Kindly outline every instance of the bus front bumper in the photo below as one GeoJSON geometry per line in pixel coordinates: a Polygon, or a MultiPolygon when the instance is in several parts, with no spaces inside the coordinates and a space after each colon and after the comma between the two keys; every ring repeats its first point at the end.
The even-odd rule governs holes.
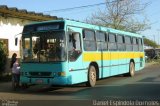
{"type": "Polygon", "coordinates": [[[54,77],[50,78],[45,77],[47,78],[34,78],[23,76],[21,76],[20,79],[20,83],[23,84],[39,84],[54,85],[71,85],[71,77],[70,76],[64,77],[56,77],[52,78],[54,77]]]}

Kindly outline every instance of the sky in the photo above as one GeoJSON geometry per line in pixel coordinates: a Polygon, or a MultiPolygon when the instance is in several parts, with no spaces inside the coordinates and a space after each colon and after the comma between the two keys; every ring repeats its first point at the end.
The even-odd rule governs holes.
{"type": "MultiPolygon", "coordinates": [[[[104,5],[96,6],[88,8],[78,9],[73,10],[68,12],[65,11],[61,12],[56,12],[52,11],[53,10],[57,10],[62,9],[76,7],[88,5],[103,3],[106,1],[104,0],[0,0],[0,5],[6,5],[9,7],[15,7],[19,9],[25,9],[28,11],[43,12],[41,13],[48,14],[54,16],[65,18],[78,20],[83,21],[93,13],[99,9],[103,9],[102,10],[106,7],[104,5]],[[51,11],[53,12],[47,12],[47,11],[51,11]]],[[[154,40],[158,43],[160,44],[160,13],[159,15],[160,7],[160,0],[144,0],[144,1],[150,3],[144,12],[145,16],[148,18],[151,28],[145,31],[141,32],[142,35],[145,36],[150,39],[154,40]]],[[[141,1],[143,2],[143,0],[139,0],[141,1]]]]}

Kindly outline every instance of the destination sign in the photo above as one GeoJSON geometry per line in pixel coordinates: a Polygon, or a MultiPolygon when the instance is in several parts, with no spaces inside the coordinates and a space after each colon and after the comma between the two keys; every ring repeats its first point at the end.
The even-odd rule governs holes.
{"type": "Polygon", "coordinates": [[[50,23],[46,22],[46,23],[35,24],[27,25],[24,27],[23,32],[24,33],[34,32],[39,31],[45,31],[56,30],[60,30],[64,29],[64,22],[54,22],[50,23]]]}
{"type": "Polygon", "coordinates": [[[50,25],[40,26],[37,27],[37,31],[41,31],[52,30],[56,30],[60,28],[60,25],[58,24],[54,25],[50,25]]]}

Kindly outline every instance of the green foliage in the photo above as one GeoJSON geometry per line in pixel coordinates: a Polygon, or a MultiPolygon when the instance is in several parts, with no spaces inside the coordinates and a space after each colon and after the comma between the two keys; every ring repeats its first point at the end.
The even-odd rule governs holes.
{"type": "Polygon", "coordinates": [[[158,47],[157,43],[149,39],[145,38],[144,39],[144,44],[148,46],[150,46],[154,48],[158,47]]]}
{"type": "Polygon", "coordinates": [[[5,66],[7,61],[7,55],[3,47],[3,43],[1,41],[0,43],[0,73],[1,73],[5,70],[5,66]]]}

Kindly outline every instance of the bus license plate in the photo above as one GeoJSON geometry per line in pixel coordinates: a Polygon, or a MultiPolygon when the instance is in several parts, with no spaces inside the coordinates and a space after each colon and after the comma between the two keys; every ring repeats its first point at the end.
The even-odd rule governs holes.
{"type": "Polygon", "coordinates": [[[36,82],[39,83],[43,83],[43,80],[41,79],[37,79],[36,82]]]}

